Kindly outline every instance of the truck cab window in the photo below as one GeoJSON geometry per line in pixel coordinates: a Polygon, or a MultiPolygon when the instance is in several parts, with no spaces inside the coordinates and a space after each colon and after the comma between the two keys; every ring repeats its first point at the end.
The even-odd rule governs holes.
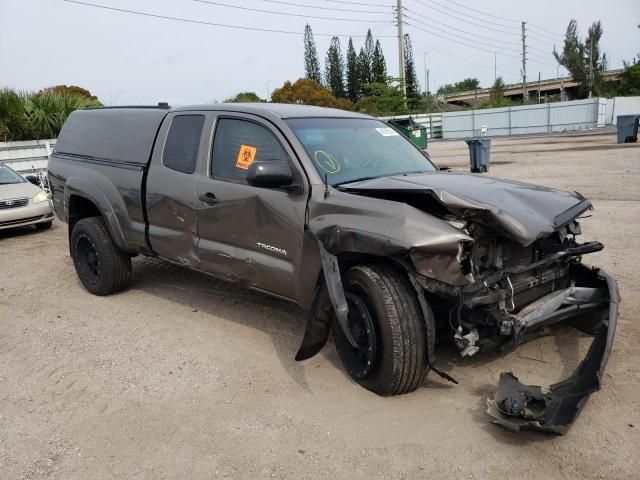
{"type": "Polygon", "coordinates": [[[286,162],[290,159],[284,149],[275,136],[266,128],[254,122],[236,119],[223,118],[218,120],[214,140],[211,167],[211,175],[218,178],[222,178],[237,182],[246,183],[245,179],[248,168],[255,161],[282,161],[286,162]]]}
{"type": "Polygon", "coordinates": [[[163,154],[163,164],[169,168],[183,173],[192,174],[195,170],[200,140],[205,117],[202,115],[181,115],[175,117],[172,122],[168,133],[163,154]]]}

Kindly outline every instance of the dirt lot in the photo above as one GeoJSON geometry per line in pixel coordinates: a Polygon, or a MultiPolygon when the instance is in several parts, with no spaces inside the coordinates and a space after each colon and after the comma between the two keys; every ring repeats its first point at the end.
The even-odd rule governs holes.
{"type": "MultiPolygon", "coordinates": [[[[640,471],[640,287],[640,145],[616,145],[613,134],[583,136],[494,140],[491,174],[578,191],[594,200],[596,215],[583,221],[584,240],[599,239],[608,247],[589,259],[617,277],[623,297],[616,341],[601,391],[594,394],[570,433],[562,438],[533,433],[514,435],[490,424],[485,411],[485,397],[492,392],[500,372],[512,370],[526,383],[550,383],[573,371],[591,341],[566,329],[505,355],[484,354],[464,361],[449,349],[439,352],[441,366],[461,382],[457,387],[431,375],[418,392],[396,398],[381,398],[355,385],[343,372],[333,344],[304,364],[293,361],[304,327],[304,317],[296,307],[154,260],[136,258],[131,290],[108,298],[93,297],[80,286],[67,250],[66,226],[58,221],[49,232],[21,230],[0,233],[0,479],[100,479],[123,478],[165,479],[236,478],[465,478],[573,479],[578,478],[637,479],[640,471]]],[[[467,166],[466,145],[461,140],[433,143],[428,150],[439,165],[463,169],[467,166]]]]}

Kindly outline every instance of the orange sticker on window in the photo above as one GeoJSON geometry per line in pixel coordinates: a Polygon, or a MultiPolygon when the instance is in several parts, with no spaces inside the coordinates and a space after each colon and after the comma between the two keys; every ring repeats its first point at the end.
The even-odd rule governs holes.
{"type": "Polygon", "coordinates": [[[236,167],[242,169],[247,170],[256,158],[257,148],[255,147],[245,145],[241,145],[237,158],[236,167]]]}

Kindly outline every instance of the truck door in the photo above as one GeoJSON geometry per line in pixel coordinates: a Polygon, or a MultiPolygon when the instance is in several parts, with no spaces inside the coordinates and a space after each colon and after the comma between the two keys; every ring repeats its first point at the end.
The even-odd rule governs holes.
{"type": "Polygon", "coordinates": [[[146,195],[147,215],[149,227],[148,236],[152,250],[161,257],[193,267],[198,266],[197,245],[196,184],[198,159],[202,155],[202,161],[207,162],[208,153],[208,140],[202,136],[207,119],[203,113],[177,112],[169,115],[159,131],[146,182],[146,195]]]}
{"type": "Polygon", "coordinates": [[[198,252],[201,268],[251,287],[295,300],[294,276],[301,257],[307,194],[306,178],[293,152],[281,133],[268,122],[252,115],[219,113],[215,121],[215,132],[208,169],[198,177],[197,188],[198,252]],[[245,178],[248,167],[253,161],[287,161],[291,164],[295,183],[300,185],[300,191],[294,193],[280,189],[260,188],[247,185],[245,178]]]}

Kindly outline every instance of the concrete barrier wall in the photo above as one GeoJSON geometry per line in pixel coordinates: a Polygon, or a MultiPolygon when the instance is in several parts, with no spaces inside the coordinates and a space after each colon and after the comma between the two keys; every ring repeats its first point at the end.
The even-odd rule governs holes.
{"type": "Polygon", "coordinates": [[[606,125],[606,117],[607,103],[605,99],[597,98],[593,99],[522,106],[442,113],[442,128],[443,138],[456,138],[480,135],[485,126],[488,136],[547,133],[588,129],[606,125]]]}
{"type": "Polygon", "coordinates": [[[24,174],[47,168],[48,158],[56,142],[56,139],[48,139],[44,140],[23,141],[7,142],[0,142],[0,162],[5,163],[19,173],[24,174]]]}
{"type": "Polygon", "coordinates": [[[611,102],[611,122],[609,123],[616,125],[617,123],[617,116],[619,115],[640,114],[640,96],[632,96],[628,97],[614,97],[613,99],[609,99],[609,102],[611,102]]]}

